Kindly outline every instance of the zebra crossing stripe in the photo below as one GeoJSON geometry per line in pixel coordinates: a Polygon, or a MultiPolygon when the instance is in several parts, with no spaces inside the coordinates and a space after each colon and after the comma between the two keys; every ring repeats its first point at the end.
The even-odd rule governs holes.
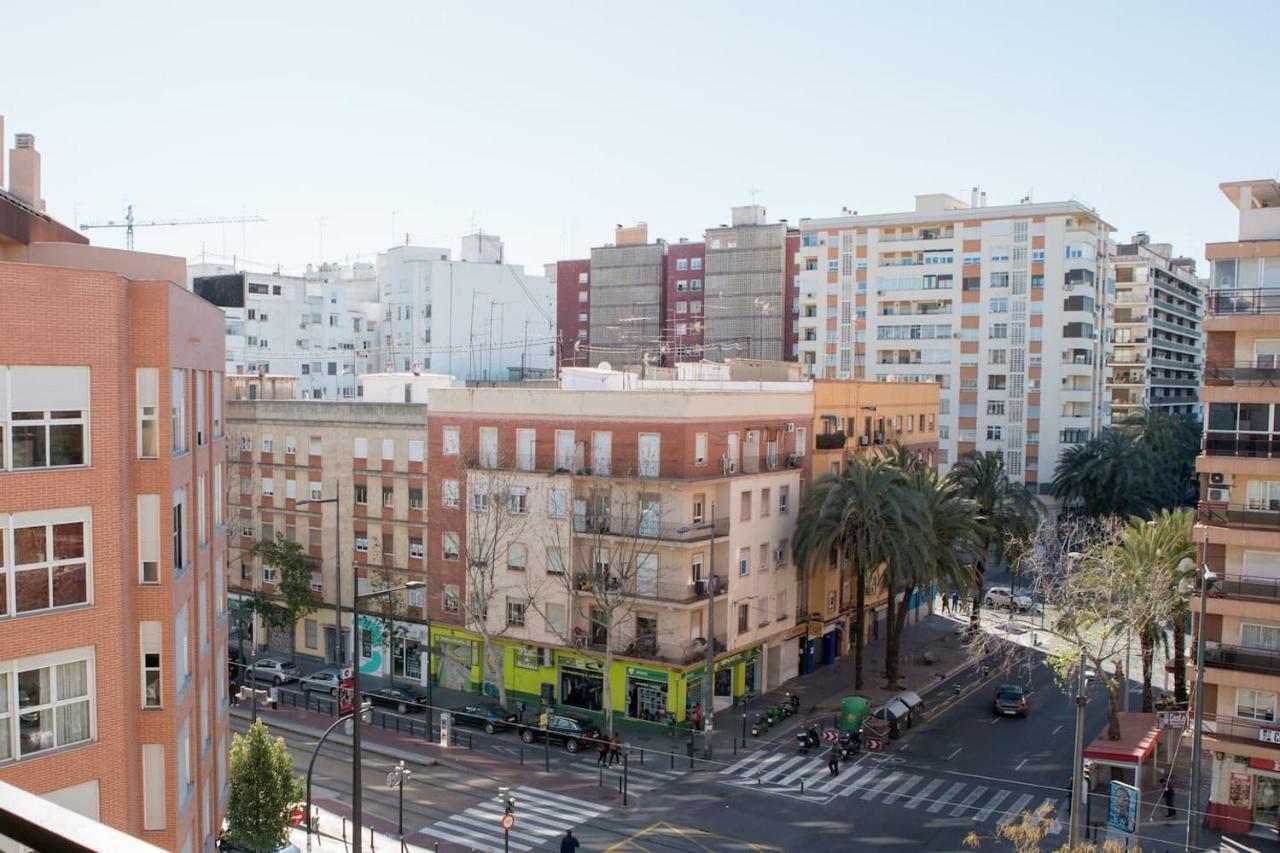
{"type": "Polygon", "coordinates": [[[737,773],[748,765],[754,763],[757,758],[765,753],[761,750],[755,750],[745,756],[733,764],[720,770],[719,773],[723,775],[733,774],[737,773]]]}
{"type": "Polygon", "coordinates": [[[806,762],[810,760],[808,756],[802,755],[793,757],[758,777],[764,782],[770,782],[785,773],[788,769],[793,767],[800,763],[806,762]]]}
{"type": "Polygon", "coordinates": [[[825,759],[816,758],[778,780],[778,784],[786,785],[794,783],[801,777],[812,773],[816,770],[825,769],[827,763],[825,759]]]}
{"type": "Polygon", "coordinates": [[[979,822],[987,820],[998,806],[1012,794],[1006,789],[1001,789],[991,798],[981,810],[974,815],[973,820],[979,822]]]}
{"type": "MultiPolygon", "coordinates": [[[[498,823],[499,817],[491,817],[483,819],[470,816],[465,813],[453,816],[450,820],[478,827],[482,831],[495,832],[495,843],[497,836],[502,833],[498,823]]],[[[533,847],[543,844],[548,839],[532,834],[523,825],[518,828],[512,828],[509,832],[510,838],[533,847]]]]}
{"type": "Polygon", "coordinates": [[[921,776],[913,775],[906,778],[908,779],[881,802],[886,805],[891,804],[901,797],[924,778],[921,776]]]}
{"type": "MultiPolygon", "coordinates": [[[[478,831],[443,820],[418,831],[424,834],[430,835],[454,843],[464,841],[469,844],[478,842],[482,845],[480,849],[492,851],[501,849],[501,838],[496,836],[492,829],[486,832],[478,831]],[[497,847],[493,846],[496,842],[497,847]]],[[[512,840],[510,847],[516,850],[533,850],[530,846],[512,840]]]]}
{"type": "MultiPolygon", "coordinates": [[[[544,824],[553,830],[562,832],[576,825],[577,821],[565,818],[543,807],[532,805],[523,801],[518,803],[521,823],[532,823],[544,824]]],[[[489,806],[478,806],[468,810],[462,814],[478,816],[487,820],[499,821],[505,812],[495,805],[489,806]]]]}
{"type": "Polygon", "coordinates": [[[877,768],[874,768],[851,781],[839,792],[839,796],[848,796],[866,789],[871,783],[874,778],[879,775],[881,771],[877,768]]]}
{"type": "Polygon", "coordinates": [[[976,786],[974,790],[967,795],[951,812],[951,816],[960,816],[970,809],[975,802],[988,790],[987,786],[976,786]]]}
{"type": "Polygon", "coordinates": [[[870,800],[887,790],[890,786],[902,776],[901,771],[892,771],[889,775],[885,777],[874,787],[867,790],[861,797],[862,800],[870,800]]]}
{"type": "Polygon", "coordinates": [[[930,813],[939,813],[950,801],[957,793],[965,787],[965,783],[959,782],[954,782],[942,796],[926,810],[930,813]]]}
{"type": "Polygon", "coordinates": [[[998,822],[999,825],[1007,825],[1016,821],[1020,820],[1022,812],[1035,797],[1031,794],[1023,794],[1015,800],[1007,810],[1003,817],[998,822]]]}
{"type": "Polygon", "coordinates": [[[593,817],[609,810],[610,806],[526,786],[523,786],[516,791],[528,798],[550,801],[548,805],[556,805],[563,809],[583,813],[588,817],[593,817]]]}
{"type": "Polygon", "coordinates": [[[939,787],[943,784],[944,780],[939,777],[930,782],[922,789],[913,796],[904,806],[907,809],[915,809],[925,802],[928,797],[939,787]]]}

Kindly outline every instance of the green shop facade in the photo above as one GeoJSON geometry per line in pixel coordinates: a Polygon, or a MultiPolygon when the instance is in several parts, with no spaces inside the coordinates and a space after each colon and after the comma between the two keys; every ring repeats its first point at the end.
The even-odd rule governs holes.
{"type": "MultiPolygon", "coordinates": [[[[677,666],[654,661],[616,656],[608,673],[602,656],[576,650],[541,647],[507,639],[494,639],[490,644],[502,650],[503,674],[508,704],[523,699],[532,709],[546,704],[595,717],[603,714],[605,679],[609,680],[614,717],[642,724],[666,725],[670,713],[678,723],[691,718],[703,699],[704,664],[677,666]]],[[[491,668],[482,681],[480,667],[482,643],[480,636],[458,629],[432,625],[429,633],[432,648],[431,673],[436,685],[455,690],[497,697],[496,673],[491,668]]],[[[721,654],[714,666],[716,705],[723,706],[739,700],[745,693],[757,689],[763,676],[763,646],[721,654]]]]}

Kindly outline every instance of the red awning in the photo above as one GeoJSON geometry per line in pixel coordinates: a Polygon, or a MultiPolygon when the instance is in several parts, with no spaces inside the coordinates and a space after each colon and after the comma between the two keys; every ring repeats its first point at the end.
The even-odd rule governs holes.
{"type": "Polygon", "coordinates": [[[1154,713],[1119,712],[1119,719],[1121,738],[1115,741],[1108,739],[1106,726],[1085,750],[1084,755],[1086,759],[1116,764],[1139,764],[1147,759],[1158,743],[1161,733],[1158,716],[1154,713]]]}

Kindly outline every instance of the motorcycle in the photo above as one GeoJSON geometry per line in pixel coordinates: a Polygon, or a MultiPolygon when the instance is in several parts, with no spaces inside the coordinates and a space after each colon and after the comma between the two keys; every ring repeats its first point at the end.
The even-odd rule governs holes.
{"type": "Polygon", "coordinates": [[[862,742],[861,734],[853,732],[841,732],[839,738],[839,747],[842,758],[850,758],[859,754],[861,750],[862,742]]]}
{"type": "Polygon", "coordinates": [[[812,749],[818,748],[820,744],[820,738],[816,728],[812,727],[804,732],[799,732],[795,735],[799,749],[802,754],[806,754],[812,749]]]}
{"type": "Polygon", "coordinates": [[[790,716],[794,715],[798,712],[800,705],[800,700],[798,696],[788,691],[786,694],[782,705],[784,716],[790,716]]]}
{"type": "Polygon", "coordinates": [[[751,732],[753,737],[758,737],[766,733],[771,726],[770,721],[765,717],[758,714],[752,727],[751,732]]]}

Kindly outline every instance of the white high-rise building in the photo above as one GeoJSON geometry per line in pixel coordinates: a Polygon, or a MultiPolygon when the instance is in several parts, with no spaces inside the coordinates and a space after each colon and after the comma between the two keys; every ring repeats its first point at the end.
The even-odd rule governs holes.
{"type": "Polygon", "coordinates": [[[461,379],[501,381],[524,376],[555,375],[555,307],[553,291],[545,276],[527,274],[523,266],[505,263],[502,242],[496,235],[473,234],[463,238],[461,260],[452,260],[448,249],[400,245],[378,255],[382,327],[373,354],[379,370],[388,372],[418,370],[449,374],[461,379]]]}
{"type": "Polygon", "coordinates": [[[849,212],[832,218],[802,219],[798,265],[798,358],[814,377],[938,382],[942,389],[939,429],[939,469],[945,473],[959,456],[974,450],[1002,450],[1010,473],[1041,494],[1050,494],[1054,465],[1062,450],[1095,434],[1109,418],[1103,384],[1108,310],[1114,288],[1109,273],[1110,227],[1093,210],[1077,202],[1030,203],[988,207],[976,188],[969,202],[943,194],[919,195],[913,211],[872,215],[849,212]]]}

